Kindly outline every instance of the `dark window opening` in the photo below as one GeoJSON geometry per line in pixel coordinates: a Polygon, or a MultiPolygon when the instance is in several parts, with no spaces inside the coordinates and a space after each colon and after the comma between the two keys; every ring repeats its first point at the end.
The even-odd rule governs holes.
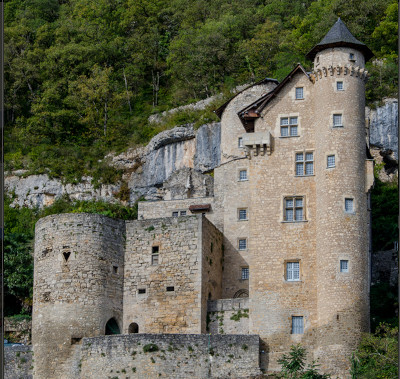
{"type": "Polygon", "coordinates": [[[138,293],[141,294],[145,294],[146,293],[146,289],[142,288],[140,289],[138,289],[138,293]]]}
{"type": "Polygon", "coordinates": [[[118,266],[113,266],[113,273],[116,274],[118,273],[118,266]]]}
{"type": "Polygon", "coordinates": [[[105,327],[105,335],[111,335],[120,334],[120,329],[116,320],[114,319],[116,318],[111,318],[107,323],[105,327]]]}
{"type": "Polygon", "coordinates": [[[69,258],[71,253],[69,252],[64,252],[63,254],[65,262],[67,262],[69,258]]]}
{"type": "Polygon", "coordinates": [[[152,247],[151,264],[154,265],[158,265],[159,261],[159,246],[154,246],[152,247]]]}
{"type": "Polygon", "coordinates": [[[130,334],[140,333],[139,332],[139,327],[137,323],[132,323],[129,325],[128,332],[130,334]]]}
{"type": "Polygon", "coordinates": [[[166,291],[169,292],[173,292],[174,290],[174,286],[168,286],[167,288],[166,286],[166,291]]]}
{"type": "Polygon", "coordinates": [[[72,337],[71,340],[71,345],[77,344],[81,344],[81,342],[82,338],[80,337],[72,337]]]}

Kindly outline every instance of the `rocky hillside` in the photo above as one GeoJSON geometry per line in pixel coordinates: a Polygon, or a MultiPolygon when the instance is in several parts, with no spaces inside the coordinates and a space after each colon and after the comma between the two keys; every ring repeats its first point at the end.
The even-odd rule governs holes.
{"type": "MultiPolygon", "coordinates": [[[[46,175],[33,175],[25,177],[23,169],[6,175],[5,180],[5,189],[13,199],[13,205],[41,208],[52,204],[54,200],[66,194],[72,199],[87,200],[103,200],[111,202],[119,202],[121,189],[129,189],[129,194],[122,200],[123,204],[132,204],[142,196],[149,200],[171,199],[180,198],[190,193],[197,197],[213,195],[213,178],[210,174],[215,167],[219,165],[220,123],[213,123],[201,126],[197,131],[190,125],[177,127],[163,132],[155,136],[147,146],[129,150],[119,155],[110,154],[106,158],[113,167],[123,170],[123,182],[115,185],[102,185],[98,188],[94,188],[89,177],[85,177],[80,184],[64,184],[59,180],[50,178],[46,175]]],[[[366,118],[371,150],[377,163],[384,163],[385,170],[381,174],[382,180],[391,180],[397,172],[398,161],[397,140],[397,114],[398,104],[396,99],[387,99],[383,105],[373,109],[366,108],[366,118]]]]}

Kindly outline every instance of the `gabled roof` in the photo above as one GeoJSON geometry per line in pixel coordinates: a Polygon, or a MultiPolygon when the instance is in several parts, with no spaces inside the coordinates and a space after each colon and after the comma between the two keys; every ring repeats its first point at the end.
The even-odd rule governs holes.
{"type": "Polygon", "coordinates": [[[336,47],[351,47],[356,49],[360,51],[364,54],[366,61],[373,57],[372,51],[364,44],[355,38],[351,33],[344,23],[343,23],[339,17],[337,21],[322,40],[315,46],[313,48],[306,56],[308,59],[313,60],[318,52],[323,50],[327,48],[336,47]]]}
{"type": "Polygon", "coordinates": [[[261,97],[257,100],[237,113],[242,122],[246,129],[246,121],[260,117],[259,116],[262,111],[266,106],[282,89],[292,78],[297,72],[301,72],[306,75],[309,80],[311,80],[310,76],[305,70],[301,64],[299,63],[282,81],[275,89],[261,97]]]}
{"type": "Polygon", "coordinates": [[[226,107],[235,97],[252,87],[257,85],[264,84],[270,82],[274,82],[278,84],[279,84],[279,81],[275,79],[269,78],[265,78],[253,84],[248,86],[234,95],[233,97],[228,100],[222,105],[217,109],[213,112],[216,113],[219,118],[221,118],[222,114],[226,107]]]}

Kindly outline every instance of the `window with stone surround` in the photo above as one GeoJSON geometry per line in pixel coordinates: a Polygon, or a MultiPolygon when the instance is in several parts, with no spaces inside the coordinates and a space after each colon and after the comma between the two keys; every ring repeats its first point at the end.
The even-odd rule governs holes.
{"type": "Polygon", "coordinates": [[[138,290],[138,294],[145,294],[146,293],[146,289],[145,288],[141,288],[139,289],[138,290]]]}
{"type": "Polygon", "coordinates": [[[299,281],[300,279],[300,262],[298,261],[294,261],[290,262],[286,262],[286,280],[289,281],[299,281]]]}
{"type": "Polygon", "coordinates": [[[241,272],[241,279],[244,280],[248,280],[249,278],[249,267],[242,267],[241,272]]]}
{"type": "Polygon", "coordinates": [[[340,272],[348,273],[349,271],[349,269],[348,260],[340,260],[340,272]]]}
{"type": "Polygon", "coordinates": [[[354,213],[354,199],[350,198],[345,198],[345,212],[348,213],[354,213]]]}
{"type": "Polygon", "coordinates": [[[151,264],[154,265],[158,265],[159,263],[159,246],[152,246],[151,264]]]}
{"type": "Polygon", "coordinates": [[[247,181],[248,179],[247,174],[247,170],[240,170],[239,173],[239,181],[247,181]]]}
{"type": "Polygon", "coordinates": [[[327,168],[334,168],[335,166],[335,155],[328,155],[327,158],[327,168]]]}
{"type": "Polygon", "coordinates": [[[306,152],[296,152],[295,157],[296,162],[295,171],[295,175],[298,176],[309,176],[314,175],[314,157],[313,152],[309,152],[305,151],[306,152]]]}
{"type": "Polygon", "coordinates": [[[293,137],[298,136],[298,117],[282,117],[280,120],[280,125],[281,137],[293,137]]]}
{"type": "Polygon", "coordinates": [[[296,100],[300,99],[304,99],[303,92],[303,87],[296,87],[295,92],[295,96],[296,100]]]}
{"type": "Polygon", "coordinates": [[[343,127],[342,116],[342,114],[334,114],[333,117],[333,127],[343,127]]]}
{"type": "Polygon", "coordinates": [[[238,146],[239,148],[243,148],[243,139],[244,138],[240,137],[238,139],[238,146]]]}
{"type": "Polygon", "coordinates": [[[239,221],[243,221],[248,220],[248,218],[247,209],[245,208],[241,208],[243,209],[238,209],[238,219],[239,221]]]}
{"type": "Polygon", "coordinates": [[[337,91],[342,91],[344,90],[344,86],[343,81],[337,81],[336,83],[336,87],[337,91]]]}
{"type": "Polygon", "coordinates": [[[172,214],[173,217],[178,217],[179,216],[179,212],[177,211],[173,211],[172,214]]]}
{"type": "Polygon", "coordinates": [[[180,216],[186,216],[187,212],[185,211],[180,211],[180,216]]]}
{"type": "Polygon", "coordinates": [[[294,334],[303,334],[304,332],[304,321],[303,316],[292,316],[292,328],[291,333],[294,334]]]}
{"type": "Polygon", "coordinates": [[[242,238],[238,239],[238,248],[241,252],[242,251],[247,249],[247,239],[245,238],[242,238]]]}
{"type": "Polygon", "coordinates": [[[303,221],[305,220],[304,207],[304,197],[300,197],[295,196],[297,197],[285,197],[284,200],[284,221],[289,222],[298,222],[303,221]]]}

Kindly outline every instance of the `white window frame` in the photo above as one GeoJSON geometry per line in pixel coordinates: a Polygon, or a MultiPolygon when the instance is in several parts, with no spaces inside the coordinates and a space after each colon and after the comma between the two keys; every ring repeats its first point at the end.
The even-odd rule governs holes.
{"type": "Polygon", "coordinates": [[[286,196],[288,197],[284,197],[283,210],[284,210],[283,215],[284,222],[299,222],[306,221],[305,208],[305,197],[303,196],[286,196]],[[301,209],[302,214],[302,218],[298,219],[297,215],[297,211],[299,210],[301,209]],[[292,212],[292,218],[288,217],[288,211],[291,210],[292,212]],[[292,205],[290,206],[289,200],[290,201],[292,201],[292,205]],[[302,204],[300,207],[300,199],[302,204]]]}
{"type": "Polygon", "coordinates": [[[291,334],[304,334],[304,317],[302,316],[292,316],[291,321],[292,321],[291,330],[291,334]]]}
{"type": "Polygon", "coordinates": [[[238,220],[241,221],[247,221],[248,219],[248,212],[247,208],[239,208],[237,212],[238,220]],[[244,219],[243,217],[243,213],[245,217],[244,219]]]}
{"type": "Polygon", "coordinates": [[[291,282],[300,281],[300,261],[296,260],[298,261],[287,261],[286,264],[286,268],[285,266],[286,272],[285,277],[286,281],[291,282]]]}
{"type": "Polygon", "coordinates": [[[332,117],[333,127],[335,128],[339,127],[343,127],[343,115],[340,113],[334,113],[332,117]]]}
{"type": "Polygon", "coordinates": [[[294,137],[298,137],[299,135],[299,127],[298,116],[290,116],[286,117],[281,117],[280,120],[280,137],[285,138],[294,137]],[[286,133],[283,133],[283,129],[287,131],[287,136],[286,133]]]}
{"type": "Polygon", "coordinates": [[[356,213],[355,212],[355,205],[354,198],[348,197],[347,196],[344,200],[344,207],[345,213],[352,214],[356,213]],[[351,210],[348,206],[348,204],[351,204],[351,210]]]}
{"type": "Polygon", "coordinates": [[[247,170],[248,169],[240,169],[239,172],[238,176],[239,176],[238,180],[241,181],[248,181],[247,170]],[[243,178],[242,179],[242,175],[243,171],[245,174],[243,178]]]}
{"type": "Polygon", "coordinates": [[[247,249],[247,238],[239,238],[238,241],[238,250],[241,251],[246,251],[247,249]],[[243,244],[243,240],[244,242],[244,247],[243,244]],[[241,247],[241,243],[242,241],[242,245],[241,247]]]}
{"type": "Polygon", "coordinates": [[[303,100],[304,98],[304,87],[296,87],[295,90],[295,99],[298,100],[303,100]]]}
{"type": "Polygon", "coordinates": [[[344,91],[344,82],[342,81],[336,81],[336,90],[340,92],[343,91],[344,91]],[[339,88],[339,83],[341,84],[341,88],[339,88]]]}
{"type": "Polygon", "coordinates": [[[348,273],[349,271],[349,260],[345,259],[341,259],[339,264],[340,272],[343,273],[348,273]]]}
{"type": "Polygon", "coordinates": [[[241,280],[249,280],[249,267],[242,267],[241,270],[241,280]]]}
{"type": "Polygon", "coordinates": [[[295,152],[295,176],[300,176],[298,177],[307,176],[313,176],[314,174],[314,152],[312,151],[299,151],[295,152]],[[312,170],[312,173],[307,173],[307,172],[311,166],[312,170]],[[298,173],[298,168],[300,168],[301,166],[301,172],[303,173],[298,173]],[[310,156],[311,153],[311,158],[310,156]]]}
{"type": "Polygon", "coordinates": [[[329,154],[331,155],[327,155],[327,166],[328,170],[330,168],[335,168],[336,166],[336,156],[333,154],[329,154]],[[330,162],[329,158],[333,158],[333,162],[334,163],[330,162]]]}

